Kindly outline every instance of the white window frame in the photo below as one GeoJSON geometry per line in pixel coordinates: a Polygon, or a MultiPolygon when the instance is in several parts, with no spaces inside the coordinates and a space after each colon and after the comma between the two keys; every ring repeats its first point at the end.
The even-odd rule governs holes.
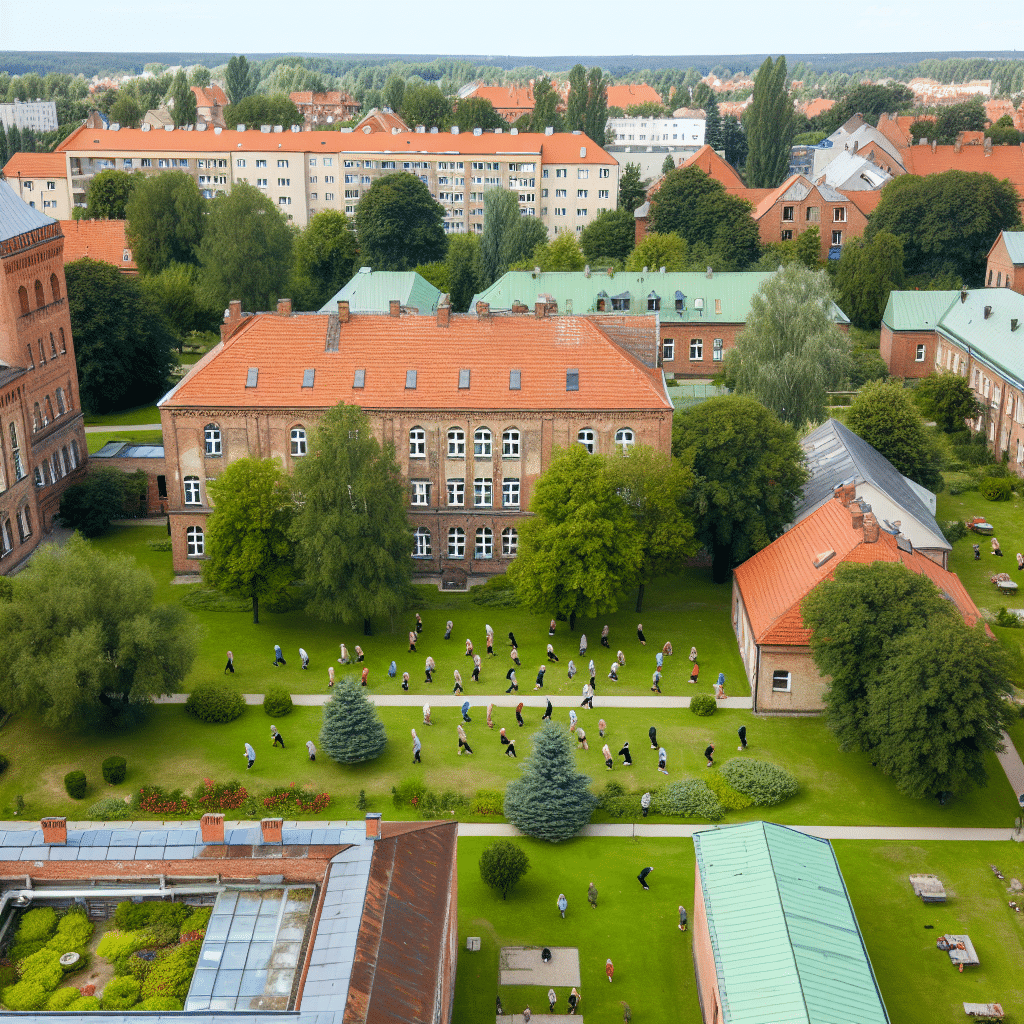
{"type": "Polygon", "coordinates": [[[205,453],[207,457],[218,457],[222,455],[222,435],[219,427],[213,423],[204,427],[204,433],[205,453]]]}
{"type": "Polygon", "coordinates": [[[301,427],[295,427],[291,429],[290,436],[291,444],[290,449],[292,457],[304,457],[307,453],[307,437],[305,429],[301,427]]]}
{"type": "Polygon", "coordinates": [[[786,693],[791,692],[792,678],[792,672],[785,670],[774,670],[772,674],[772,693],[786,693]]]}
{"type": "Polygon", "coordinates": [[[504,478],[502,482],[502,506],[508,508],[518,508],[520,505],[520,482],[519,478],[504,478]]]}
{"type": "Polygon", "coordinates": [[[474,478],[474,507],[492,507],[493,503],[493,485],[492,478],[474,478]]]}
{"type": "Polygon", "coordinates": [[[924,362],[926,358],[926,344],[919,344],[916,346],[915,359],[916,362],[924,362]]]}
{"type": "Polygon", "coordinates": [[[492,457],[492,433],[488,428],[480,427],[474,433],[474,454],[476,458],[484,458],[488,459],[492,457]]]}
{"type": "Polygon", "coordinates": [[[465,530],[461,527],[450,527],[448,531],[448,558],[453,559],[461,559],[465,557],[465,530]]]}
{"type": "Polygon", "coordinates": [[[518,531],[513,527],[506,527],[502,532],[501,536],[502,540],[502,553],[503,557],[515,557],[518,549],[518,531]]]}
{"type": "Polygon", "coordinates": [[[200,477],[194,475],[190,475],[185,477],[183,481],[184,493],[184,501],[186,505],[202,505],[200,477]]]}
{"type": "Polygon", "coordinates": [[[636,443],[634,431],[630,428],[621,428],[616,431],[615,438],[615,445],[620,448],[623,454],[627,454],[630,448],[636,443]]]}
{"type": "Polygon", "coordinates": [[[427,558],[431,557],[431,535],[429,530],[425,527],[421,526],[414,531],[414,545],[412,557],[417,558],[427,558]]]}
{"type": "Polygon", "coordinates": [[[489,527],[483,526],[477,528],[475,535],[474,557],[480,559],[489,559],[493,558],[493,530],[489,527]]]}
{"type": "Polygon", "coordinates": [[[464,507],[465,503],[465,481],[461,478],[450,478],[447,482],[447,493],[448,499],[447,503],[449,507],[464,507]]]}
{"type": "Polygon", "coordinates": [[[447,458],[465,459],[465,432],[459,428],[450,428],[447,433],[447,458]]]}
{"type": "Polygon", "coordinates": [[[666,338],[663,343],[663,361],[674,361],[674,339],[670,338],[666,338]]]}
{"type": "Polygon", "coordinates": [[[690,361],[703,361],[703,339],[699,338],[691,338],[689,346],[689,357],[690,361]]]}
{"type": "Polygon", "coordinates": [[[424,507],[430,504],[430,480],[412,480],[412,505],[424,507]]]}
{"type": "Polygon", "coordinates": [[[724,349],[723,339],[717,338],[713,340],[713,361],[718,362],[723,361],[724,349]]]}
{"type": "Polygon", "coordinates": [[[510,429],[503,432],[502,439],[502,458],[516,459],[520,458],[520,448],[521,438],[520,431],[516,429],[510,429]]]}
{"type": "Polygon", "coordinates": [[[191,558],[204,557],[205,553],[205,535],[202,527],[198,526],[189,526],[186,531],[187,557],[191,558]]]}
{"type": "Polygon", "coordinates": [[[577,443],[582,444],[591,455],[597,452],[597,432],[591,428],[584,428],[578,431],[577,438],[577,443]]]}
{"type": "Polygon", "coordinates": [[[415,427],[410,429],[409,434],[409,458],[426,458],[425,445],[426,436],[424,429],[420,427],[415,427]]]}

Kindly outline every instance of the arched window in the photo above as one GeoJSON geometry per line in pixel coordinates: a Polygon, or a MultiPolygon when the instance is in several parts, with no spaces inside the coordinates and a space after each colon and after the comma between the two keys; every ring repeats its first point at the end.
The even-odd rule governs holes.
{"type": "Polygon", "coordinates": [[[204,428],[205,450],[206,456],[220,456],[222,453],[222,441],[220,428],[215,424],[209,424],[204,428]]]}
{"type": "Polygon", "coordinates": [[[40,364],[45,366],[46,362],[46,358],[42,339],[40,337],[37,341],[40,360],[40,364]]]}
{"type": "Polygon", "coordinates": [[[587,428],[579,431],[577,437],[578,443],[584,446],[589,453],[593,454],[597,451],[596,434],[594,430],[587,428]]]}
{"type": "Polygon", "coordinates": [[[200,489],[200,482],[198,476],[186,476],[184,479],[184,489],[185,503],[195,505],[201,504],[200,489]]]}
{"type": "Polygon", "coordinates": [[[1001,270],[997,275],[996,283],[996,287],[1002,287],[1002,275],[1001,270]]]}
{"type": "Polygon", "coordinates": [[[993,271],[990,267],[988,274],[988,279],[987,284],[990,288],[992,285],[993,275],[993,271]]]}
{"type": "Polygon", "coordinates": [[[40,463],[35,466],[34,471],[34,480],[37,488],[42,488],[45,482],[42,467],[46,463],[40,463]]]}
{"type": "Polygon", "coordinates": [[[16,424],[12,421],[9,425],[9,430],[12,455],[15,471],[15,479],[20,480],[26,475],[23,466],[20,454],[20,447],[16,424]]]}
{"type": "Polygon", "coordinates": [[[52,299],[55,302],[61,298],[59,281],[56,274],[52,273],[50,277],[50,284],[52,299]]]}
{"type": "Polygon", "coordinates": [[[425,450],[425,430],[421,427],[417,426],[410,429],[409,434],[409,454],[410,458],[424,458],[426,453],[425,450]]]}
{"type": "Polygon", "coordinates": [[[52,482],[53,480],[55,482],[61,478],[60,466],[57,452],[55,450],[49,457],[49,464],[52,482]]]}
{"type": "Polygon", "coordinates": [[[516,529],[512,527],[508,527],[502,530],[502,555],[505,557],[513,557],[517,554],[518,542],[518,534],[516,529]]]}
{"type": "Polygon", "coordinates": [[[431,557],[431,535],[429,530],[425,527],[418,527],[414,534],[414,542],[413,557],[422,558],[431,557]]]}
{"type": "Polygon", "coordinates": [[[493,534],[491,529],[487,527],[481,527],[476,530],[475,541],[475,557],[488,559],[492,557],[493,551],[493,534]]]}
{"type": "Polygon", "coordinates": [[[40,404],[36,402],[33,407],[33,432],[39,431],[42,427],[42,416],[40,404]]]}
{"type": "Polygon", "coordinates": [[[306,455],[307,451],[307,441],[306,432],[303,427],[294,427],[291,431],[291,455],[294,457],[301,457],[306,455]]]}
{"type": "Polygon", "coordinates": [[[4,519],[0,531],[0,536],[2,536],[2,555],[7,556],[13,549],[13,531],[9,519],[4,519]]]}
{"type": "Polygon", "coordinates": [[[187,544],[187,557],[200,557],[204,555],[204,532],[201,526],[192,526],[187,528],[186,534],[187,544]]]}
{"type": "Polygon", "coordinates": [[[451,428],[447,434],[447,453],[449,458],[465,458],[465,434],[463,430],[456,428],[451,428]]]}
{"type": "Polygon", "coordinates": [[[30,311],[28,292],[25,287],[21,286],[18,291],[21,315],[27,315],[30,311]]]}
{"type": "Polygon", "coordinates": [[[79,464],[80,458],[79,447],[77,441],[73,439],[71,442],[71,464],[72,468],[77,468],[79,464]]]}
{"type": "Polygon", "coordinates": [[[67,474],[69,470],[69,458],[68,451],[66,446],[62,446],[60,453],[60,457],[62,472],[62,476],[67,474]]]}
{"type": "Polygon", "coordinates": [[[621,448],[624,455],[634,445],[634,434],[632,430],[627,428],[622,428],[617,431],[615,437],[615,444],[621,448]]]}
{"type": "Polygon", "coordinates": [[[18,522],[19,538],[22,543],[32,535],[30,511],[27,505],[23,505],[18,512],[17,518],[18,522]]]}
{"type": "Polygon", "coordinates": [[[465,531],[460,527],[450,527],[448,533],[448,558],[464,558],[465,554],[465,531]]]}
{"type": "Polygon", "coordinates": [[[502,452],[503,458],[520,458],[520,432],[516,429],[508,429],[503,432],[502,441],[502,452]]]}
{"type": "Polygon", "coordinates": [[[65,335],[63,327],[59,328],[60,344],[60,350],[61,354],[66,354],[66,342],[65,335]]]}
{"type": "Polygon", "coordinates": [[[49,395],[47,395],[45,400],[46,402],[46,409],[47,421],[51,421],[55,418],[53,412],[53,408],[51,400],[49,395]]]}
{"type": "Polygon", "coordinates": [[[46,304],[44,291],[42,283],[37,279],[34,284],[36,308],[41,308],[46,304]]]}
{"type": "Polygon", "coordinates": [[[476,430],[474,434],[474,453],[475,457],[484,458],[491,458],[492,439],[491,430],[481,427],[476,430]]]}
{"type": "Polygon", "coordinates": [[[51,355],[53,359],[57,358],[57,352],[56,345],[54,337],[52,330],[49,334],[51,355]]]}
{"type": "Polygon", "coordinates": [[[58,387],[56,390],[56,396],[58,416],[65,414],[66,410],[66,406],[63,388],[58,387]]]}

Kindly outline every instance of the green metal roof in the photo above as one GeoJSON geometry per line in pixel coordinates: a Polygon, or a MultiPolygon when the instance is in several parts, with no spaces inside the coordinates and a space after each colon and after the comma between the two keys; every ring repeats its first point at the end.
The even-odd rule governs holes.
{"type": "MultiPolygon", "coordinates": [[[[660,300],[660,321],[667,324],[718,323],[744,323],[749,313],[751,300],[763,282],[773,275],[766,272],[715,273],[711,277],[699,272],[659,273],[618,272],[611,276],[604,272],[554,272],[510,271],[473,298],[469,312],[474,312],[478,301],[489,302],[492,311],[508,310],[518,301],[532,308],[539,295],[549,295],[557,302],[559,314],[599,314],[598,301],[604,299],[604,312],[619,314],[648,314],[648,300],[656,295],[660,300]],[[629,309],[613,309],[611,300],[629,292],[629,309]],[[681,308],[677,310],[676,301],[681,299],[681,308]]],[[[845,314],[833,303],[833,319],[838,323],[850,323],[845,314]]]]}
{"type": "Polygon", "coordinates": [[[725,1024],[888,1024],[888,1018],[836,859],[829,842],[771,823],[756,821],[694,834],[694,842],[725,1024]]]}
{"type": "Polygon", "coordinates": [[[373,271],[363,267],[348,283],[321,307],[320,313],[336,313],[338,300],[349,300],[351,313],[389,313],[390,301],[398,299],[402,305],[417,308],[420,314],[428,315],[435,313],[442,293],[416,272],[399,272],[373,271]]]}
{"type": "Polygon", "coordinates": [[[933,330],[938,323],[943,314],[960,294],[958,290],[944,290],[942,291],[891,291],[882,320],[892,331],[918,331],[933,330]]]}
{"type": "Polygon", "coordinates": [[[949,337],[1016,383],[1018,387],[1024,386],[1024,296],[1008,289],[986,288],[969,291],[964,302],[955,301],[944,314],[938,324],[939,333],[949,337]],[[1011,320],[1017,320],[1016,331],[1012,326],[1011,320]],[[987,307],[989,316],[984,315],[987,307]]]}
{"type": "Polygon", "coordinates": [[[1003,231],[1001,234],[1005,244],[1009,257],[1014,265],[1019,265],[1024,264],[1024,231],[1010,232],[1012,231],[1003,231]]]}

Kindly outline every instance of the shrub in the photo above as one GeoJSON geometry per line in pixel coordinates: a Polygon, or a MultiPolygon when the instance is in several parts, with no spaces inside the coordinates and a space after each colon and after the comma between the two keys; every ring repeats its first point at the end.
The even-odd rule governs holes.
{"type": "Polygon", "coordinates": [[[241,694],[219,685],[200,685],[191,692],[185,704],[186,710],[195,717],[204,722],[218,724],[228,723],[240,717],[246,707],[245,701],[241,694]]]}
{"type": "Polygon", "coordinates": [[[122,931],[113,929],[106,932],[99,942],[96,951],[99,956],[113,962],[130,955],[145,945],[141,931],[122,931]]]}
{"type": "Polygon", "coordinates": [[[69,1013],[81,1013],[98,1011],[100,1008],[100,999],[93,995],[81,997],[64,1009],[69,1013]]]}
{"type": "Polygon", "coordinates": [[[529,870],[529,860],[527,855],[518,844],[506,839],[499,839],[487,846],[482,853],[479,863],[480,876],[484,883],[502,894],[503,900],[507,898],[507,894],[529,870]]]}
{"type": "Polygon", "coordinates": [[[0,774],[6,771],[9,766],[10,762],[9,758],[5,754],[0,753],[0,774]]]}
{"type": "Polygon", "coordinates": [[[83,771],[78,770],[67,773],[64,778],[64,782],[66,790],[69,796],[77,800],[85,797],[87,786],[87,778],[83,771]]]}
{"type": "Polygon", "coordinates": [[[77,906],[67,912],[60,920],[55,935],[49,941],[46,948],[56,951],[60,954],[73,951],[83,954],[91,939],[94,931],[94,925],[89,919],[85,911],[77,906]]]}
{"type": "Polygon", "coordinates": [[[195,908],[186,918],[179,928],[179,935],[182,936],[192,932],[205,932],[212,914],[212,907],[195,908]]]}
{"type": "Polygon", "coordinates": [[[150,550],[161,552],[173,550],[173,542],[169,539],[161,539],[159,540],[150,540],[146,543],[150,550]]]}
{"type": "Polygon", "coordinates": [[[64,971],[59,962],[61,952],[44,947],[31,956],[23,960],[19,966],[22,982],[35,982],[41,985],[48,992],[56,988],[63,978],[64,971]]]}
{"type": "Polygon", "coordinates": [[[330,700],[324,707],[320,743],[324,752],[335,761],[342,764],[354,764],[375,759],[382,754],[387,744],[386,730],[377,710],[354,681],[342,680],[332,693],[330,700]]]}
{"type": "Polygon", "coordinates": [[[401,807],[413,805],[413,800],[418,805],[421,801],[426,790],[425,784],[416,777],[402,781],[398,786],[392,787],[393,804],[397,807],[401,807]]]}
{"type": "Polygon", "coordinates": [[[504,793],[500,791],[484,790],[477,790],[471,806],[472,813],[480,815],[504,816],[504,793]]]}
{"type": "Polygon", "coordinates": [[[424,794],[422,800],[418,805],[417,809],[425,819],[438,819],[456,816],[459,810],[469,802],[462,794],[452,790],[446,790],[439,793],[428,789],[424,794]]]}
{"type": "Polygon", "coordinates": [[[179,1011],[183,1010],[183,1000],[174,997],[166,996],[153,996],[140,1002],[134,1009],[139,1012],[162,1012],[179,1011]]]}
{"type": "Polygon", "coordinates": [[[968,533],[966,526],[962,520],[953,520],[951,521],[939,521],[939,525],[945,539],[951,544],[966,537],[968,533]]]}
{"type": "Polygon", "coordinates": [[[606,799],[625,796],[627,792],[624,786],[617,781],[609,781],[605,786],[603,793],[598,799],[597,807],[601,807],[606,799]]]}
{"type": "Polygon", "coordinates": [[[81,993],[76,987],[63,987],[56,990],[48,999],[44,1007],[47,1012],[57,1012],[66,1010],[68,1006],[81,998],[81,993]]]}
{"type": "Polygon", "coordinates": [[[747,796],[758,806],[774,806],[794,796],[800,788],[796,777],[784,769],[766,762],[741,758],[731,758],[721,766],[720,773],[727,783],[739,792],[747,796]]]}
{"type": "Polygon", "coordinates": [[[718,821],[724,816],[724,812],[715,795],[705,782],[695,779],[689,779],[668,784],[653,795],[652,805],[658,813],[674,816],[693,818],[702,818],[712,821],[718,821]]]}
{"type": "Polygon", "coordinates": [[[332,798],[328,792],[317,793],[313,791],[295,787],[293,782],[290,786],[277,788],[267,795],[261,798],[262,808],[261,813],[266,812],[281,814],[292,809],[306,813],[323,811],[331,802],[332,798]]]}
{"type": "Polygon", "coordinates": [[[207,812],[235,810],[243,806],[248,797],[248,791],[243,785],[234,779],[224,784],[216,784],[210,779],[204,779],[203,784],[197,787],[193,794],[193,799],[197,807],[197,816],[207,812]]]}
{"type": "Polygon", "coordinates": [[[1000,608],[995,620],[996,625],[1006,628],[1021,628],[1024,624],[1019,616],[1015,615],[1004,606],[1000,608]]]}
{"type": "Polygon", "coordinates": [[[140,983],[135,978],[127,977],[117,977],[108,982],[104,989],[101,1001],[101,1009],[107,1011],[126,1010],[135,1005],[139,1000],[141,988],[140,983]]]}
{"type": "Polygon", "coordinates": [[[709,694],[698,694],[690,700],[690,709],[693,714],[702,717],[707,717],[713,715],[717,709],[717,702],[715,697],[709,694]]]}
{"type": "Polygon", "coordinates": [[[146,979],[159,961],[170,953],[166,950],[139,950],[129,956],[122,961],[116,962],[124,968],[116,973],[122,976],[130,976],[141,983],[146,979]]]}
{"type": "Polygon", "coordinates": [[[170,996],[183,1001],[187,993],[199,956],[202,943],[199,939],[181,944],[156,966],[144,983],[142,989],[142,995],[145,1000],[155,996],[170,996]]]}
{"type": "Polygon", "coordinates": [[[1007,477],[986,477],[980,484],[979,489],[983,497],[990,501],[1002,501],[1009,500],[1012,494],[1012,480],[1007,477]]]}
{"type": "Polygon", "coordinates": [[[639,796],[635,794],[611,797],[606,797],[600,807],[608,817],[618,819],[627,818],[631,819],[640,815],[641,808],[639,796]]]}
{"type": "Polygon", "coordinates": [[[125,757],[114,755],[105,759],[102,763],[101,770],[104,781],[111,785],[117,785],[125,781],[127,770],[127,762],[125,757]]]}
{"type": "Polygon", "coordinates": [[[0,993],[8,987],[16,983],[19,979],[17,970],[12,963],[7,963],[0,966],[0,993]]]}
{"type": "Polygon", "coordinates": [[[118,904],[115,913],[115,924],[120,928],[128,930],[136,930],[168,922],[177,930],[192,911],[186,904],[163,901],[153,901],[137,902],[126,900],[118,904]]]}
{"type": "Polygon", "coordinates": [[[474,604],[482,607],[503,608],[513,608],[519,606],[519,600],[512,584],[505,575],[501,574],[490,578],[485,584],[471,588],[470,599],[474,604]]]}
{"type": "Polygon", "coordinates": [[[737,811],[747,809],[753,805],[751,798],[734,789],[716,769],[704,775],[703,779],[714,794],[725,811],[737,811]]]}
{"type": "Polygon", "coordinates": [[[140,516],[149,483],[143,471],[130,474],[112,467],[102,467],[91,472],[84,480],[69,487],[61,497],[59,515],[64,525],[88,538],[100,536],[109,528],[111,519],[140,516]]]}
{"type": "Polygon", "coordinates": [[[131,805],[118,797],[111,796],[103,798],[92,805],[86,813],[86,817],[92,820],[106,821],[132,820],[133,812],[131,805]]]}
{"type": "Polygon", "coordinates": [[[178,789],[167,794],[160,786],[142,786],[136,798],[137,807],[144,812],[166,815],[179,814],[184,815],[188,813],[190,805],[189,799],[178,789]]]}
{"type": "Polygon", "coordinates": [[[223,593],[219,591],[207,589],[197,585],[186,587],[187,593],[179,600],[182,606],[194,611],[225,612],[245,612],[251,610],[251,599],[223,593]]]}
{"type": "Polygon", "coordinates": [[[5,990],[3,994],[4,1005],[9,1010],[17,1012],[37,1011],[43,1008],[54,986],[45,987],[37,980],[27,980],[23,980],[5,990]]]}
{"type": "Polygon", "coordinates": [[[263,707],[266,714],[273,718],[283,717],[291,713],[293,709],[293,702],[290,694],[287,689],[280,687],[271,687],[264,698],[263,707]]]}
{"type": "Polygon", "coordinates": [[[53,936],[57,929],[58,919],[56,911],[52,908],[46,907],[28,910],[21,918],[16,933],[16,942],[46,941],[53,936]]]}

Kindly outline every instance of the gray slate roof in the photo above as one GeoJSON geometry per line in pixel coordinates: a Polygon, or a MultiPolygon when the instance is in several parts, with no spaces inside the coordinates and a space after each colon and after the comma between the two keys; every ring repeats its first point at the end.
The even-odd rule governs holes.
{"type": "MultiPolygon", "coordinates": [[[[809,477],[804,487],[802,499],[795,512],[794,523],[799,522],[833,498],[835,489],[844,482],[868,482],[887,495],[895,505],[920,524],[928,534],[934,536],[934,548],[951,550],[934,517],[917,493],[918,485],[898,472],[888,460],[869,444],[834,418],[828,420],[802,439],[800,443],[805,453],[809,477]]],[[[880,526],[891,533],[896,531],[891,521],[884,520],[879,514],[880,526]]]]}
{"type": "Polygon", "coordinates": [[[0,241],[5,241],[36,229],[54,224],[56,221],[30,206],[22,200],[10,184],[5,181],[0,183],[0,241]]]}

